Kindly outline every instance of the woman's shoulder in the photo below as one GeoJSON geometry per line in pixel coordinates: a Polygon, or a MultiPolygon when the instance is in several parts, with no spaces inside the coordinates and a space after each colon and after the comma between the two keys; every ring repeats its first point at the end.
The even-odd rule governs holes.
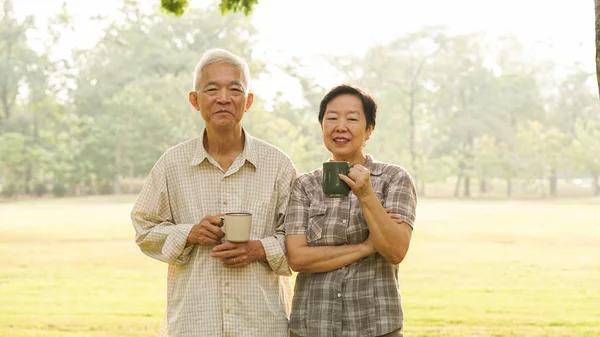
{"type": "Polygon", "coordinates": [[[398,164],[391,163],[378,161],[374,159],[371,159],[370,166],[371,166],[370,170],[372,174],[379,175],[383,175],[388,177],[401,176],[410,176],[409,171],[404,167],[398,164]]]}
{"type": "Polygon", "coordinates": [[[322,169],[319,168],[311,171],[300,174],[296,177],[296,179],[300,184],[307,185],[311,185],[317,183],[321,184],[320,183],[321,178],[322,180],[322,169]]]}

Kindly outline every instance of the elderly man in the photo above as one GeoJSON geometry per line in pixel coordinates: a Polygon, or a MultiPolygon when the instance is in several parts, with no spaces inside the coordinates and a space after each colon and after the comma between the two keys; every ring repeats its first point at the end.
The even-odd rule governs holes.
{"type": "Polygon", "coordinates": [[[166,151],[152,169],[136,202],[131,215],[136,234],[136,242],[144,254],[168,264],[167,307],[160,333],[161,336],[209,337],[232,336],[287,336],[289,311],[287,293],[290,271],[285,255],[283,221],[291,184],[296,174],[296,170],[290,158],[275,147],[249,135],[242,126],[242,118],[253,103],[253,94],[249,92],[250,76],[248,65],[243,59],[225,50],[211,49],[204,53],[194,70],[194,90],[189,93],[189,101],[205,120],[205,129],[201,136],[179,144],[166,151]],[[221,215],[230,212],[247,212],[252,214],[252,227],[249,241],[245,243],[234,243],[224,240],[221,215]]]}

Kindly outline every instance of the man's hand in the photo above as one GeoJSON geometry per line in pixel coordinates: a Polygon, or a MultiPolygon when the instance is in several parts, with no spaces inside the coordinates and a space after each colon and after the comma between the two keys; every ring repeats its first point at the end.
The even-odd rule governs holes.
{"type": "Polygon", "coordinates": [[[210,256],[221,260],[223,267],[228,268],[243,268],[255,261],[266,260],[266,255],[262,243],[258,240],[254,240],[244,243],[239,243],[225,242],[214,247],[210,256]]]}
{"type": "Polygon", "coordinates": [[[200,223],[194,225],[188,236],[187,240],[187,244],[215,244],[220,243],[225,234],[221,229],[223,224],[220,216],[205,216],[200,223]]]}

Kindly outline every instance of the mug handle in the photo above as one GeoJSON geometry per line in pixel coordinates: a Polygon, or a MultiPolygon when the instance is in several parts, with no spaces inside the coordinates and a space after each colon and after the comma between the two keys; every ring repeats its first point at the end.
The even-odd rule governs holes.
{"type": "Polygon", "coordinates": [[[221,227],[221,229],[225,234],[225,220],[224,216],[221,216],[220,219],[222,220],[223,224],[221,227]]]}

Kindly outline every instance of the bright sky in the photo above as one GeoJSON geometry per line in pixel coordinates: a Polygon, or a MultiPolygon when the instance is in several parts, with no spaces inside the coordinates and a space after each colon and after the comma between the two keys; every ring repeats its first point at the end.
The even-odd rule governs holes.
{"type": "MultiPolygon", "coordinates": [[[[590,0],[512,0],[496,1],[472,0],[260,0],[252,19],[259,32],[255,56],[274,64],[282,64],[290,60],[292,56],[299,57],[310,66],[307,72],[318,77],[324,85],[336,85],[340,79],[336,78],[323,65],[321,55],[363,54],[374,43],[386,42],[392,38],[425,26],[441,25],[456,33],[484,31],[496,34],[513,34],[540,57],[552,60],[563,67],[569,68],[580,62],[580,68],[595,72],[594,27],[594,3],[590,0]]],[[[94,27],[88,18],[93,15],[111,15],[123,0],[95,0],[89,1],[67,0],[69,11],[75,19],[76,31],[65,39],[65,51],[72,46],[90,47],[99,36],[100,27],[94,27]]],[[[14,0],[15,11],[21,14],[34,14],[41,25],[47,16],[59,10],[63,0],[14,0]]],[[[268,78],[256,83],[255,92],[269,97],[274,88],[293,86],[291,82],[277,78],[268,78]],[[270,84],[277,80],[276,87],[270,84]]],[[[192,6],[204,6],[210,0],[189,0],[192,6]]],[[[143,0],[150,6],[159,4],[161,0],[143,0]]]]}

